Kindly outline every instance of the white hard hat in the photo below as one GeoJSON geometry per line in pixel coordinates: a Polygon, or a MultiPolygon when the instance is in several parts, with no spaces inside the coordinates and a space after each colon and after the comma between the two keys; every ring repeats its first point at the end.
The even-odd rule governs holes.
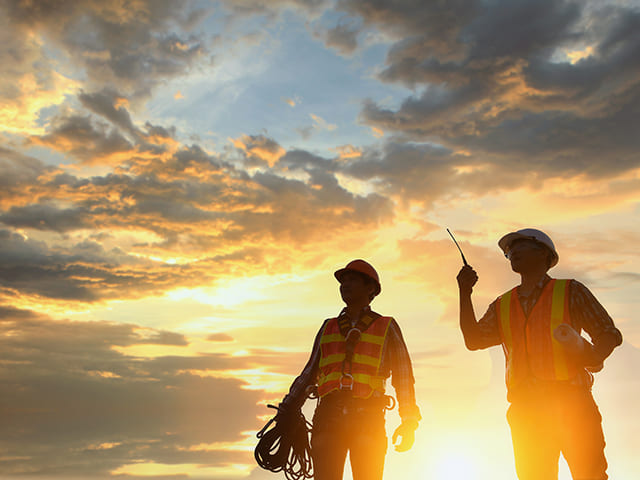
{"type": "Polygon", "coordinates": [[[553,256],[549,268],[553,267],[558,263],[559,257],[554,244],[549,236],[539,230],[531,228],[525,228],[527,229],[522,229],[515,232],[508,233],[499,240],[498,244],[505,254],[506,255],[508,249],[512,242],[518,239],[529,239],[543,244],[551,251],[553,256]]]}

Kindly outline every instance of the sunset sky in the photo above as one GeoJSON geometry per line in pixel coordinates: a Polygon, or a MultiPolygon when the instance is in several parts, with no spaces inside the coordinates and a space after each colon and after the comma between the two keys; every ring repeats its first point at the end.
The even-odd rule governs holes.
{"type": "MultiPolygon", "coordinates": [[[[640,375],[640,0],[268,0],[182,1],[160,0],[0,0],[0,480],[136,479],[265,480],[285,477],[260,470],[253,459],[254,435],[274,412],[265,405],[279,401],[303,366],[322,320],[337,314],[342,306],[333,272],[355,258],[368,259],[380,273],[383,291],[371,307],[398,320],[414,362],[417,396],[423,417],[413,450],[402,454],[388,450],[385,479],[512,480],[515,476],[506,412],[503,351],[468,352],[458,329],[456,276],[462,260],[445,230],[450,227],[480,278],[473,297],[477,315],[482,315],[490,301],[519,282],[496,244],[504,233],[529,226],[542,229],[554,239],[561,259],[550,275],[583,281],[610,313],[625,338],[596,377],[594,395],[603,415],[611,479],[640,479],[638,448],[640,375]]],[[[388,415],[389,434],[399,422],[397,411],[388,415]]],[[[315,403],[308,401],[304,411],[310,419],[315,403]]],[[[563,463],[560,480],[570,478],[563,463]]]]}

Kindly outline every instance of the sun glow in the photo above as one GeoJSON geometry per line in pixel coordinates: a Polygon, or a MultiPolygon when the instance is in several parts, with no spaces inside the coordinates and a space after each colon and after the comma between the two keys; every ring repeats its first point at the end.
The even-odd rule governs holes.
{"type": "Polygon", "coordinates": [[[491,469],[487,460],[488,456],[484,448],[487,444],[486,441],[480,442],[478,437],[471,435],[465,430],[457,430],[453,433],[448,434],[436,427],[426,437],[417,441],[414,448],[419,448],[422,453],[414,457],[415,461],[409,466],[405,460],[394,468],[390,466],[389,470],[401,470],[405,478],[413,478],[423,480],[487,480],[491,478],[501,478],[498,471],[491,469]]]}
{"type": "Polygon", "coordinates": [[[458,452],[454,451],[449,451],[444,454],[434,466],[432,472],[424,477],[424,479],[451,480],[480,480],[480,478],[476,463],[473,458],[468,455],[462,455],[458,452]]]}

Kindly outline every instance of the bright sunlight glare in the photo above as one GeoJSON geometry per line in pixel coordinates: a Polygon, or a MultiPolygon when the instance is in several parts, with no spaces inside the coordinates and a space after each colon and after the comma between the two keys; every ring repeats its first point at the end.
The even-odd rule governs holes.
{"type": "Polygon", "coordinates": [[[480,480],[476,464],[471,457],[457,452],[448,452],[438,459],[433,467],[432,471],[423,479],[444,480],[480,480]]]}
{"type": "Polygon", "coordinates": [[[446,438],[441,438],[437,445],[432,444],[429,449],[429,455],[423,459],[423,468],[420,476],[421,480],[485,480],[484,474],[486,470],[485,460],[480,454],[469,439],[462,437],[452,437],[446,438]]]}

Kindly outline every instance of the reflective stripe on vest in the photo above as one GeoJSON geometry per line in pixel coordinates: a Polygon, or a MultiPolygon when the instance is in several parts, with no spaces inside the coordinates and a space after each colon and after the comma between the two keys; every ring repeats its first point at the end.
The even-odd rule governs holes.
{"type": "Polygon", "coordinates": [[[572,324],[569,312],[568,292],[569,281],[552,279],[544,288],[539,298],[528,317],[524,313],[517,294],[517,287],[499,297],[497,307],[503,347],[506,359],[506,382],[510,389],[531,375],[542,380],[569,380],[577,375],[578,369],[564,352],[560,343],[555,339],[553,332],[561,323],[572,324]]]}
{"type": "MultiPolygon", "coordinates": [[[[382,351],[387,331],[391,321],[391,317],[378,317],[361,336],[355,347],[354,353],[350,367],[350,371],[344,372],[351,375],[352,379],[347,376],[348,383],[351,387],[353,397],[362,398],[369,398],[375,390],[385,393],[385,377],[380,376],[378,371],[382,360],[382,351]]],[[[321,397],[341,388],[341,380],[345,385],[342,371],[346,353],[346,345],[345,336],[340,333],[338,322],[336,318],[327,321],[320,342],[321,354],[319,366],[318,392],[321,397]]]]}

